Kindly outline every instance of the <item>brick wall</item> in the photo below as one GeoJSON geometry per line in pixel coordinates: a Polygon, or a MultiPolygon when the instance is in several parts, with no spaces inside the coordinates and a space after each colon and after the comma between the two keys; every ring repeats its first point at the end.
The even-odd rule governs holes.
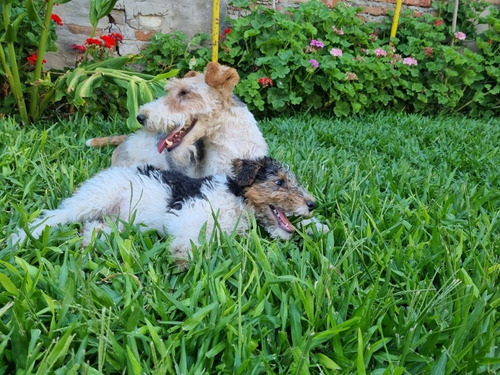
{"type": "MultiPolygon", "coordinates": [[[[387,11],[395,8],[396,0],[349,0],[348,3],[354,6],[360,7],[364,9],[360,14],[360,16],[367,20],[374,21],[380,20],[385,15],[387,11]]],[[[415,15],[432,12],[432,0],[403,0],[403,7],[415,10],[414,11],[415,15]]],[[[307,2],[309,0],[276,0],[274,1],[264,0],[262,1],[258,1],[259,4],[270,7],[274,6],[276,9],[281,11],[289,7],[293,7],[297,6],[301,3],[307,2]]],[[[233,6],[228,6],[228,17],[235,18],[241,14],[241,10],[233,6]]],[[[320,0],[326,5],[331,8],[332,8],[341,0],[320,0]]],[[[500,0],[492,0],[496,1],[500,2],[500,0]]]]}
{"type": "MultiPolygon", "coordinates": [[[[387,10],[394,10],[395,8],[396,0],[347,0],[346,2],[354,6],[358,6],[364,9],[360,14],[363,18],[372,21],[376,21],[381,19],[386,14],[387,10]]],[[[403,0],[402,4],[403,8],[412,9],[416,16],[426,13],[433,13],[432,0],[403,0]]],[[[278,10],[283,10],[289,7],[299,6],[297,5],[308,1],[310,0],[276,0],[272,1],[268,0],[257,1],[259,4],[270,7],[274,6],[278,10]]],[[[241,10],[232,6],[228,6],[228,16],[232,18],[238,17],[241,13],[241,10]]],[[[332,9],[340,0],[320,0],[326,5],[332,9]]],[[[486,0],[495,5],[500,6],[500,0],[486,0]]]]}

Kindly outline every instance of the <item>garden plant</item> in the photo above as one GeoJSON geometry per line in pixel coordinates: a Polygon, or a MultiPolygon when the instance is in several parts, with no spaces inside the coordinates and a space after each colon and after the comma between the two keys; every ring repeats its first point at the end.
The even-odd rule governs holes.
{"type": "MultiPolygon", "coordinates": [[[[426,14],[416,18],[411,10],[404,10],[401,15],[396,38],[390,39],[392,16],[390,11],[382,23],[363,22],[359,15],[361,9],[340,3],[332,10],[318,1],[308,1],[286,12],[255,6],[245,16],[228,21],[230,25],[221,37],[220,61],[236,68],[243,78],[235,90],[258,115],[271,115],[284,112],[299,113],[306,111],[330,113],[340,116],[374,112],[381,108],[423,113],[465,113],[470,116],[481,117],[499,116],[500,110],[500,21],[498,9],[483,2],[466,2],[461,6],[464,31],[451,32],[450,11],[442,5],[437,16],[426,14]],[[463,45],[464,37],[477,43],[478,51],[474,52],[463,45]],[[472,24],[486,24],[487,30],[478,36],[472,24]],[[489,9],[489,14],[480,16],[485,9],[489,9]]],[[[185,51],[187,47],[180,45],[173,49],[164,48],[169,34],[152,39],[149,49],[144,50],[144,60],[158,63],[148,65],[149,73],[161,72],[166,61],[172,66],[172,57],[178,58],[177,67],[186,72],[193,54],[184,57],[176,51],[185,51]]],[[[209,56],[208,48],[202,47],[197,50],[196,67],[204,66],[209,56]]],[[[238,5],[244,8],[249,2],[239,0],[238,5]]],[[[446,0],[435,4],[449,4],[446,0]]]]}
{"type": "MultiPolygon", "coordinates": [[[[99,20],[109,14],[117,0],[90,0],[89,22],[93,28],[85,45],[74,45],[76,66],[65,71],[45,71],[43,67],[45,61],[44,56],[47,51],[56,51],[55,42],[58,38],[54,28],[63,24],[63,20],[53,12],[55,0],[30,0],[26,1],[8,0],[2,2],[0,25],[0,97],[0,113],[16,115],[22,123],[27,124],[47,116],[47,109],[53,110],[63,106],[64,111],[56,111],[59,116],[68,115],[78,112],[90,115],[98,113],[105,116],[113,116],[122,112],[119,108],[127,108],[129,128],[138,128],[135,119],[139,105],[148,102],[162,94],[166,79],[177,74],[177,70],[165,71],[153,76],[135,71],[128,66],[138,59],[136,55],[115,56],[114,52],[123,37],[118,32],[94,38],[99,20]]],[[[61,4],[70,0],[56,2],[61,4]]]]}

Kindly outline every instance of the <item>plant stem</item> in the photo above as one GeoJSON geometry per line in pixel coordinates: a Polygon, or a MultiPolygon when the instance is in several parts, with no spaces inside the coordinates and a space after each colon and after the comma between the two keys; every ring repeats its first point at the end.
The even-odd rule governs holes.
{"type": "Polygon", "coordinates": [[[17,104],[21,119],[24,124],[28,124],[29,120],[24,99],[17,68],[17,63],[15,57],[10,59],[10,63],[14,65],[12,71],[6,61],[6,57],[2,46],[0,43],[0,58],[2,65],[4,69],[11,89],[17,104]]]}
{"type": "MultiPolygon", "coordinates": [[[[21,119],[24,124],[28,124],[30,121],[27,112],[20,80],[18,67],[13,41],[7,41],[8,56],[10,65],[7,62],[2,43],[0,43],[0,59],[8,80],[11,89],[17,104],[21,119]]],[[[4,17],[4,24],[7,32],[7,27],[10,23],[10,4],[4,0],[2,3],[2,9],[4,17]]]]}
{"type": "Polygon", "coordinates": [[[30,110],[30,114],[33,120],[39,120],[41,113],[39,103],[39,82],[41,75],[43,63],[43,59],[46,49],[47,42],[49,31],[54,0],[48,0],[47,5],[44,22],[44,27],[41,34],[40,38],[40,42],[38,50],[33,82],[34,86],[31,92],[30,110]]]}

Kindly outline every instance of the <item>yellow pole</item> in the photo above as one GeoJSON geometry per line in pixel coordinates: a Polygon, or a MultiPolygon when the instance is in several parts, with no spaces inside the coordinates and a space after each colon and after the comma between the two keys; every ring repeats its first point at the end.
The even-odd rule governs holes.
{"type": "Polygon", "coordinates": [[[402,0],[397,0],[396,2],[396,6],[393,20],[390,37],[391,39],[395,37],[396,35],[398,24],[400,12],[401,10],[402,0]]]}
{"type": "Polygon", "coordinates": [[[212,62],[217,62],[218,60],[218,53],[219,31],[219,18],[220,0],[215,0],[213,1],[212,24],[212,62]]]}

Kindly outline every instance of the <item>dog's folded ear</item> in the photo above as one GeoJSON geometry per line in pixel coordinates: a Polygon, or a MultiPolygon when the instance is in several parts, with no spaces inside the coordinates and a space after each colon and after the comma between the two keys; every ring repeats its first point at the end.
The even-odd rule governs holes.
{"type": "Polygon", "coordinates": [[[250,186],[255,180],[259,172],[266,165],[268,158],[264,157],[255,160],[241,159],[237,159],[233,160],[233,169],[235,176],[236,181],[239,186],[242,187],[250,186]]]}
{"type": "Polygon", "coordinates": [[[239,75],[235,69],[227,66],[222,65],[216,62],[211,62],[207,64],[205,75],[205,82],[210,86],[215,88],[228,97],[232,96],[234,88],[239,81],[239,75]]]}
{"type": "Polygon", "coordinates": [[[187,72],[184,76],[184,78],[187,78],[196,76],[196,75],[200,73],[198,73],[195,71],[191,71],[187,72]]]}

